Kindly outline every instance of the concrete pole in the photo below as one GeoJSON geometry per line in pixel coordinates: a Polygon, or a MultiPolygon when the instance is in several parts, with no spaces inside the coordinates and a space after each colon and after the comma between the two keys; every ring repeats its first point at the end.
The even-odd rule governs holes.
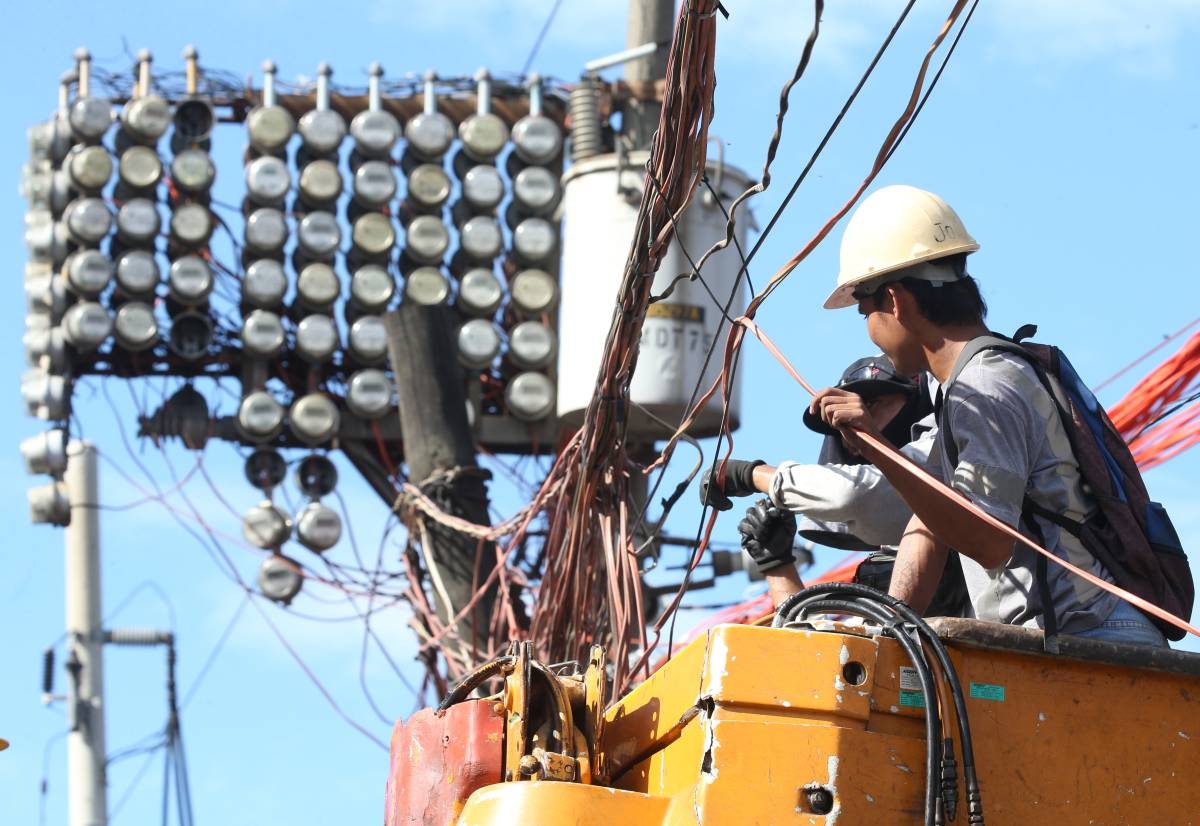
{"type": "Polygon", "coordinates": [[[66,626],[68,641],[68,669],[71,673],[68,690],[68,705],[71,727],[67,740],[68,777],[68,826],[107,826],[106,773],[106,752],[103,695],[103,635],[101,623],[97,457],[96,447],[87,442],[74,441],[69,445],[67,469],[64,476],[71,508],[71,523],[66,529],[65,546],[66,626]]]}
{"type": "MultiPolygon", "coordinates": [[[[625,65],[625,79],[638,96],[648,96],[654,82],[665,78],[670,44],[674,28],[675,6],[674,0],[629,0],[629,22],[627,32],[627,47],[634,48],[650,42],[662,44],[652,55],[631,61],[625,65]]],[[[623,114],[623,130],[631,142],[631,149],[645,149],[649,147],[661,113],[661,102],[632,100],[623,114]]]]}

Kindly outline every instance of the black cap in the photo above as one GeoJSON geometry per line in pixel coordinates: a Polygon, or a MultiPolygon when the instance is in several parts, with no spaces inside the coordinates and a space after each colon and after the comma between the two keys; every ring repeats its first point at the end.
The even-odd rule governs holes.
{"type": "MultiPolygon", "coordinates": [[[[899,375],[888,358],[881,354],[855,360],[844,371],[836,386],[840,389],[855,393],[867,399],[890,393],[916,393],[919,387],[918,383],[908,377],[899,375]]],[[[833,434],[837,432],[836,428],[832,428],[806,408],[803,415],[804,424],[813,431],[825,434],[833,434]]]]}

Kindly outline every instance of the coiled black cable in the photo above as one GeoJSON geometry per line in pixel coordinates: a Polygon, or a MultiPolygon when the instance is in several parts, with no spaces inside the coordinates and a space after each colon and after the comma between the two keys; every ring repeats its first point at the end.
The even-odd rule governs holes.
{"type": "MultiPolygon", "coordinates": [[[[857,616],[879,623],[887,634],[895,638],[908,655],[917,673],[925,699],[926,761],[926,785],[924,811],[925,826],[934,826],[938,811],[938,792],[940,785],[940,767],[937,753],[941,730],[936,698],[936,688],[930,666],[921,649],[919,642],[913,639],[903,627],[901,618],[882,609],[873,603],[862,599],[850,600],[823,598],[819,595],[800,604],[800,619],[813,614],[840,614],[857,616]]],[[[776,623],[781,618],[777,612],[776,623]]]]}
{"type": "Polygon", "coordinates": [[[936,664],[952,698],[963,759],[963,773],[968,805],[968,824],[980,826],[984,823],[982,803],[974,761],[973,746],[962,687],[945,647],[930,626],[902,601],[869,587],[853,583],[825,583],[808,588],[786,599],[777,610],[772,626],[777,627],[806,619],[809,615],[838,613],[858,616],[879,623],[886,633],[896,638],[913,662],[926,697],[927,775],[925,823],[938,823],[936,800],[940,788],[946,818],[953,820],[957,806],[956,770],[952,739],[948,730],[944,743],[937,736],[939,727],[931,725],[930,716],[937,716],[936,705],[937,695],[931,691],[932,670],[923,650],[926,646],[933,651],[936,664]],[[915,630],[916,642],[907,630],[906,625],[915,630]],[[937,753],[940,745],[942,753],[940,762],[937,753]],[[931,798],[934,802],[932,813],[930,807],[931,798]]]}

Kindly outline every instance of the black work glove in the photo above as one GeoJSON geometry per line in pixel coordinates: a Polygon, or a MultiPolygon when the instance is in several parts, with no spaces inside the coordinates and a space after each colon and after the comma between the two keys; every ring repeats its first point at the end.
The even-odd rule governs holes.
{"type": "Polygon", "coordinates": [[[732,507],[731,496],[746,496],[757,492],[753,480],[753,470],[758,466],[764,464],[763,460],[743,460],[731,459],[726,463],[724,485],[717,484],[717,476],[720,465],[705,472],[701,479],[700,492],[701,505],[711,505],[719,511],[726,511],[732,507]]]}
{"type": "Polygon", "coordinates": [[[738,526],[738,530],[741,535],[741,546],[754,561],[761,572],[766,573],[777,567],[794,562],[793,541],[797,528],[796,516],[790,511],[783,511],[766,499],[762,499],[749,508],[738,526]]]}

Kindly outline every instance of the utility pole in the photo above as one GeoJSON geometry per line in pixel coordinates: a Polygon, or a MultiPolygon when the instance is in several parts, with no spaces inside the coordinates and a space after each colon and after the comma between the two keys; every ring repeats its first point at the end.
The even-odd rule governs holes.
{"type": "Polygon", "coordinates": [[[631,149],[648,149],[654,132],[657,128],[661,112],[661,90],[656,90],[656,83],[665,80],[671,37],[673,32],[675,7],[673,0],[630,0],[627,47],[635,48],[652,42],[659,45],[652,55],[629,61],[625,67],[625,78],[631,89],[633,96],[623,114],[623,130],[631,149]]]}
{"type": "Polygon", "coordinates": [[[68,772],[68,826],[107,826],[105,725],[103,695],[103,634],[101,626],[97,451],[90,442],[75,441],[70,444],[65,478],[70,504],[71,520],[66,529],[65,545],[66,625],[68,645],[67,669],[70,673],[68,700],[70,727],[67,742],[68,772]]]}
{"type": "MultiPolygon", "coordinates": [[[[445,307],[406,302],[385,316],[389,355],[395,375],[402,439],[410,479],[445,512],[480,525],[489,525],[487,473],[478,467],[467,411],[463,371],[457,359],[452,311],[445,307]]],[[[473,598],[482,580],[493,569],[492,543],[483,543],[422,515],[420,537],[440,616],[448,622],[473,598]]],[[[459,650],[468,667],[478,659],[470,653],[475,642],[486,640],[496,593],[493,585],[459,624],[457,630],[464,647],[459,650]]]]}
{"type": "MultiPolygon", "coordinates": [[[[670,44],[674,27],[675,5],[673,0],[630,0],[627,47],[632,49],[651,43],[658,44],[658,48],[649,55],[625,63],[625,77],[632,94],[622,114],[623,137],[629,150],[649,150],[661,116],[663,90],[659,83],[665,81],[670,44]]],[[[629,492],[635,514],[648,509],[648,478],[640,472],[631,474],[629,492]]],[[[627,453],[636,461],[651,460],[656,453],[653,441],[646,443],[627,445],[627,453]]],[[[642,519],[634,535],[635,545],[641,546],[649,536],[652,528],[647,519],[642,519]]],[[[650,590],[644,588],[645,612],[649,615],[657,615],[657,599],[650,590]]]]}

